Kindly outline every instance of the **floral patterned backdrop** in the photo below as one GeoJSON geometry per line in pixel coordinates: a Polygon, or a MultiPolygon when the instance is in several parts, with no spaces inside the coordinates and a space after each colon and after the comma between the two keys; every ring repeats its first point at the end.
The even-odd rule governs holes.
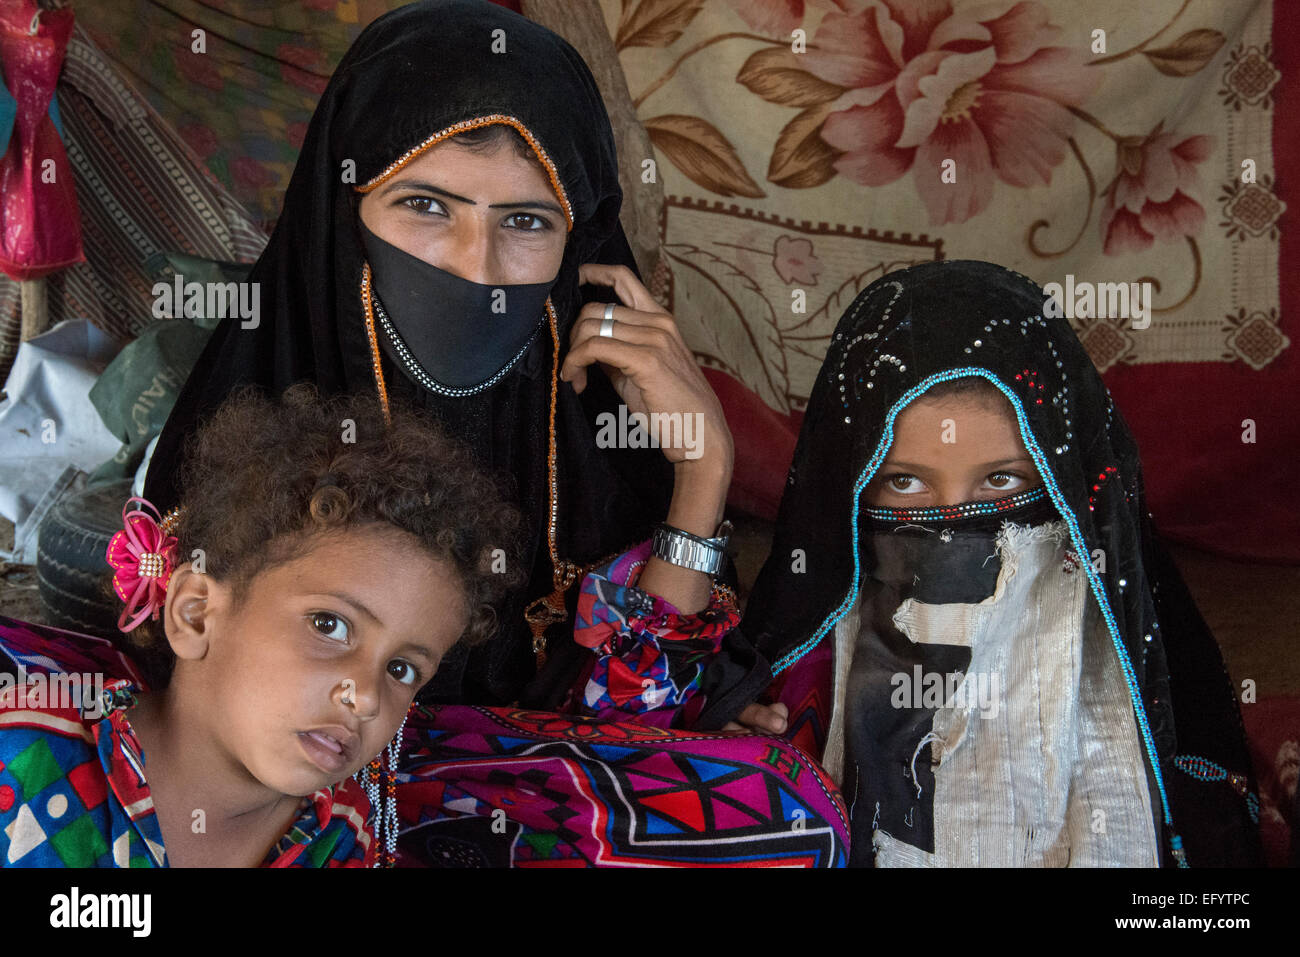
{"type": "MultiPolygon", "coordinates": [[[[666,198],[663,226],[665,261],[656,289],[670,302],[701,362],[742,387],[723,382],[733,423],[776,414],[740,453],[739,498],[756,511],[771,512],[779,491],[771,461],[785,457],[835,320],[860,289],[885,271],[926,258],[983,258],[1004,263],[1043,283],[1151,283],[1152,312],[1147,327],[1127,316],[1077,315],[1072,323],[1113,390],[1129,368],[1203,363],[1261,373],[1289,353],[1279,292],[1279,221],[1287,207],[1276,191],[1273,139],[1277,85],[1271,0],[1099,0],[1085,4],[1047,0],[995,3],[942,0],[600,0],[640,117],[650,134],[666,198]],[[785,417],[789,441],[772,457],[772,425],[785,417]]],[[[1241,551],[1253,549],[1192,528],[1200,521],[1185,500],[1164,516],[1186,538],[1241,551]]],[[[1300,555],[1295,545],[1262,545],[1255,553],[1300,555]]],[[[1201,411],[1185,393],[1181,418],[1196,423],[1201,411]]],[[[1178,467],[1166,450],[1155,448],[1156,470],[1178,467]]],[[[1131,400],[1124,408],[1130,419],[1144,419],[1131,400]]]]}
{"type": "Polygon", "coordinates": [[[642,117],[658,152],[668,200],[665,231],[673,296],[713,303],[723,289],[736,314],[695,332],[698,350],[780,411],[801,407],[840,307],[881,271],[918,258],[989,258],[1016,268],[1042,282],[1151,282],[1155,290],[1153,323],[1140,331],[1126,317],[1080,318],[1076,326],[1100,370],[1122,362],[1225,361],[1263,368],[1290,344],[1278,325],[1277,220],[1285,207],[1272,190],[1271,93],[1280,75],[1270,60],[1271,4],[1214,2],[980,3],[851,0],[685,3],[672,0],[605,0],[604,7],[642,117]],[[807,312],[791,309],[796,287],[807,294],[807,312]],[[731,324],[746,332],[738,347],[731,324]]]}

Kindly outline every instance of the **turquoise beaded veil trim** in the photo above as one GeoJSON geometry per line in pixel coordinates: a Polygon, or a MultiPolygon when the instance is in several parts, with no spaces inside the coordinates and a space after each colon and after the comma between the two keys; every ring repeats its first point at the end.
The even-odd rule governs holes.
{"type": "Polygon", "coordinates": [[[1203,757],[1192,755],[1177,755],[1173,762],[1179,769],[1200,781],[1208,783],[1227,782],[1245,801],[1252,821],[1257,824],[1259,820],[1259,802],[1257,796],[1249,790],[1247,778],[1243,775],[1233,774],[1219,764],[1203,757]]]}
{"type": "Polygon", "coordinates": [[[975,517],[999,514],[1043,500],[1048,496],[1044,486],[1034,488],[998,499],[966,502],[961,504],[930,507],[906,508],[864,507],[864,511],[872,518],[892,522],[960,520],[975,517]]]}

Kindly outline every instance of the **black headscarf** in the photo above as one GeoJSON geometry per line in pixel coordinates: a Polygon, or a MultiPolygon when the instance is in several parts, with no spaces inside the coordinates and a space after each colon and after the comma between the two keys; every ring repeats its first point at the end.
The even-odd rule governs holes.
{"type": "Polygon", "coordinates": [[[1242,791],[1254,788],[1235,695],[1216,644],[1151,525],[1135,441],[1095,368],[1065,319],[1044,316],[1044,290],[1025,277],[992,263],[943,260],[885,275],[862,292],[840,319],[811,396],[780,508],[772,551],[754,586],[742,628],[779,674],[824,639],[853,606],[873,555],[863,545],[862,493],[890,451],[895,418],[910,402],[941,381],[973,375],[985,377],[1008,398],[1016,412],[1020,433],[1079,556],[1104,552],[1105,572],[1083,561],[1091,589],[1121,658],[1159,814],[1163,820],[1162,861],[1177,861],[1173,848],[1181,844],[1190,865],[1256,864],[1259,841],[1242,791]],[[1237,777],[1214,781],[1219,773],[1193,756],[1237,777]],[[791,562],[793,550],[802,549],[805,562],[791,562]]]}
{"type": "MultiPolygon", "coordinates": [[[[543,153],[540,157],[571,211],[572,227],[550,299],[557,315],[561,362],[572,324],[582,304],[577,268],[586,261],[636,266],[618,220],[621,199],[614,139],[603,103],[588,67],[567,42],[537,24],[484,0],[428,0],[397,9],[369,24],[340,62],[313,115],[275,230],[248,280],[260,284],[261,319],[256,329],[242,329],[240,318],[227,318],[218,327],[181,393],[153,454],[145,495],[162,509],[176,503],[176,480],[186,439],[235,387],[254,383],[277,395],[297,380],[312,380],[325,395],[348,392],[378,393],[361,297],[364,248],[358,225],[359,185],[367,184],[410,151],[452,127],[492,117],[511,117],[543,153]]],[[[498,705],[518,699],[536,670],[523,610],[529,601],[553,591],[547,543],[547,471],[551,376],[556,351],[545,328],[525,357],[495,386],[473,397],[446,398],[420,388],[384,354],[380,366],[390,396],[431,411],[454,436],[471,445],[483,465],[511,475],[526,517],[524,559],[530,582],[502,611],[502,628],[496,639],[474,650],[467,664],[463,651],[445,660],[423,698],[498,705]]],[[[672,469],[657,449],[597,450],[594,421],[600,411],[617,409],[618,396],[596,367],[582,396],[561,381],[556,404],[558,555],[584,565],[642,540],[666,512],[672,489],[672,469]]],[[[552,665],[524,698],[536,706],[554,701],[575,654],[570,622],[551,629],[552,665]]]]}

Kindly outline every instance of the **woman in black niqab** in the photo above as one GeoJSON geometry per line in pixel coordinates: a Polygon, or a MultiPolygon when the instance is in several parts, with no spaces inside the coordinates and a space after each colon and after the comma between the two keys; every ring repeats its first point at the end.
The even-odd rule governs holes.
{"type": "Polygon", "coordinates": [[[636,266],[618,220],[621,201],[614,138],[597,86],[579,55],[559,37],[526,19],[487,2],[450,0],[409,4],[378,19],[365,30],[340,62],[313,115],[276,228],[248,280],[260,284],[260,315],[253,329],[234,316],[219,325],[181,394],[155,449],[146,481],[146,496],[163,510],[176,504],[176,478],[188,436],[238,385],[255,384],[277,395],[297,380],[313,380],[323,394],[366,391],[381,401],[396,395],[430,411],[450,433],[471,446],[482,464],[512,476],[525,517],[522,557],[530,581],[502,610],[498,637],[468,653],[461,647],[444,661],[421,699],[503,704],[519,700],[536,707],[555,706],[575,666],[571,619],[549,625],[550,662],[539,676],[525,609],[577,575],[575,570],[644,540],[668,509],[673,469],[657,449],[596,449],[596,415],[617,409],[619,397],[598,367],[589,368],[588,387],[580,394],[554,379],[583,299],[578,266],[590,262],[636,266]],[[358,215],[362,189],[414,154],[459,132],[492,124],[511,125],[533,146],[571,225],[560,270],[550,290],[551,319],[500,381],[473,396],[449,397],[422,388],[396,364],[362,293],[366,256],[358,215]]]}

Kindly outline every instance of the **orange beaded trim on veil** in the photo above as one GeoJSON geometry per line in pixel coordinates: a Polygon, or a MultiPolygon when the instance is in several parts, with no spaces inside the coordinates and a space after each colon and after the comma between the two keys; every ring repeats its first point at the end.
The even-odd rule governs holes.
{"type": "Polygon", "coordinates": [[[370,192],[399,171],[408,163],[439,142],[468,130],[496,124],[509,126],[515,129],[528,143],[547,172],[552,186],[563,207],[568,232],[572,230],[574,223],[571,205],[554,165],[548,154],[530,131],[517,118],[502,114],[491,114],[482,117],[461,121],[435,133],[416,146],[404,153],[376,176],[363,185],[355,187],[356,191],[363,194],[370,192]]]}
{"type": "Polygon", "coordinates": [[[380,353],[376,335],[371,292],[371,274],[369,265],[367,261],[363,265],[361,284],[361,295],[366,331],[370,347],[372,366],[378,394],[386,425],[392,425],[386,385],[383,376],[380,359],[380,353]]]}

